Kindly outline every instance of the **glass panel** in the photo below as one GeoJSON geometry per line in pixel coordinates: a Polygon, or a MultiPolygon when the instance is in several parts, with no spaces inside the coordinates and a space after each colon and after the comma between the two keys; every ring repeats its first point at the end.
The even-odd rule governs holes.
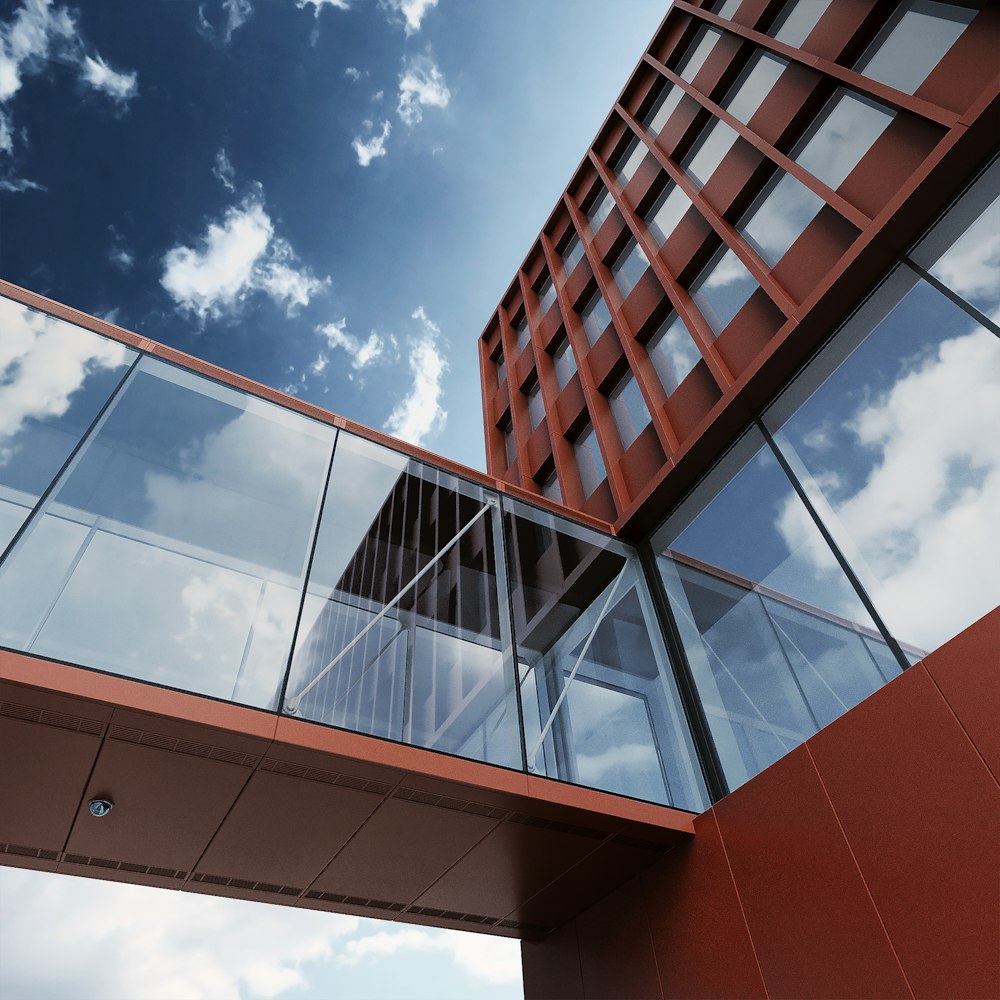
{"type": "Polygon", "coordinates": [[[556,292],[552,280],[547,275],[537,292],[539,299],[540,312],[544,315],[554,303],[556,299],[556,292]]]}
{"type": "Polygon", "coordinates": [[[622,543],[505,498],[505,520],[512,572],[511,592],[529,769],[547,776],[694,811],[706,808],[706,794],[656,619],[635,554],[622,543]]]}
{"type": "Polygon", "coordinates": [[[1000,603],[1000,536],[995,527],[1000,495],[1000,422],[1000,340],[934,288],[902,267],[820,354],[764,418],[890,630],[913,650],[933,650],[1000,603]]]}
{"type": "Polygon", "coordinates": [[[502,350],[496,353],[492,359],[496,367],[497,379],[498,387],[505,383],[507,375],[502,350]]]}
{"type": "Polygon", "coordinates": [[[645,158],[647,151],[646,146],[635,136],[629,143],[618,159],[615,168],[616,177],[621,185],[625,187],[634,175],[645,158]]]}
{"type": "Polygon", "coordinates": [[[790,0],[769,32],[775,39],[791,46],[798,47],[806,40],[830,4],[830,0],[790,0]]]}
{"type": "Polygon", "coordinates": [[[528,322],[524,315],[515,324],[515,333],[518,350],[523,351],[528,345],[530,341],[530,334],[528,322]]]}
{"type": "Polygon", "coordinates": [[[861,639],[865,636],[880,641],[869,615],[758,431],[747,434],[654,536],[653,542],[673,612],[729,783],[736,788],[884,682],[861,639]]]}
{"type": "Polygon", "coordinates": [[[702,358],[686,326],[678,315],[672,313],[665,320],[646,346],[647,350],[667,396],[671,394],[702,358]]]}
{"type": "Polygon", "coordinates": [[[752,58],[722,105],[727,111],[744,124],[748,123],[770,92],[788,64],[786,60],[768,53],[758,52],[752,58]]]}
{"type": "Polygon", "coordinates": [[[688,83],[692,83],[695,77],[707,59],[721,35],[721,33],[717,28],[707,27],[702,27],[676,69],[677,74],[688,83]]]}
{"type": "Polygon", "coordinates": [[[910,94],[914,93],[949,50],[977,13],[975,9],[929,0],[911,0],[899,8],[854,68],[869,78],[910,94]]]}
{"type": "Polygon", "coordinates": [[[743,0],[719,0],[713,6],[713,12],[724,18],[731,18],[734,13],[738,10],[743,0]]]}
{"type": "Polygon", "coordinates": [[[0,642],[29,652],[263,708],[273,708],[288,655],[314,525],[334,434],[332,428],[156,360],[145,357],[45,506],[0,572],[0,642]],[[31,595],[22,593],[28,578],[36,578],[31,595]]]}
{"type": "Polygon", "coordinates": [[[528,392],[528,406],[530,423],[533,431],[541,422],[545,416],[545,412],[544,403],[540,388],[540,384],[536,381],[532,386],[528,392]]]}
{"type": "Polygon", "coordinates": [[[895,112],[869,99],[841,89],[825,107],[792,157],[798,163],[835,191],[868,151],[893,119],[895,112]]]}
{"type": "Polygon", "coordinates": [[[541,487],[542,495],[551,500],[558,503],[563,503],[561,491],[556,473],[553,471],[547,478],[541,487]]]}
{"type": "Polygon", "coordinates": [[[671,181],[657,199],[646,217],[646,222],[652,236],[662,247],[692,204],[687,195],[671,181]]]}
{"type": "Polygon", "coordinates": [[[566,274],[569,275],[584,256],[584,247],[579,237],[574,234],[569,241],[562,253],[562,257],[566,274]]]}
{"type": "Polygon", "coordinates": [[[689,176],[700,186],[704,186],[739,137],[737,132],[724,122],[717,120],[713,124],[709,124],[702,133],[695,145],[682,164],[689,176]]]}
{"type": "Polygon", "coordinates": [[[585,498],[591,496],[606,478],[606,471],[597,440],[592,425],[588,424],[584,430],[573,443],[575,457],[585,498]]]}
{"type": "Polygon", "coordinates": [[[758,287],[757,282],[732,250],[725,250],[710,263],[693,283],[690,290],[692,297],[706,321],[717,335],[727,326],[758,287]]]}
{"type": "Polygon", "coordinates": [[[616,423],[623,448],[627,449],[652,420],[638,384],[632,374],[628,373],[619,382],[610,395],[610,406],[616,423]]]}
{"type": "Polygon", "coordinates": [[[1000,324],[1000,161],[998,159],[931,231],[911,256],[959,296],[1000,324]]]}
{"type": "Polygon", "coordinates": [[[137,353],[118,343],[0,296],[0,554],[5,549],[118,384],[137,353]]]}
{"type": "Polygon", "coordinates": [[[590,345],[593,346],[611,323],[611,315],[600,293],[596,291],[585,306],[581,314],[584,329],[590,345]]]}
{"type": "Polygon", "coordinates": [[[651,136],[655,138],[661,132],[684,95],[683,89],[664,82],[660,92],[650,109],[644,117],[643,122],[651,136]]]}
{"type": "Polygon", "coordinates": [[[522,767],[504,586],[497,576],[499,525],[495,500],[484,489],[363,440],[340,433],[287,689],[285,710],[313,721],[510,767],[522,767]]]}
{"type": "Polygon", "coordinates": [[[504,442],[507,467],[510,468],[514,463],[516,459],[516,454],[515,439],[512,424],[509,418],[501,429],[504,435],[504,442]]]}
{"type": "Polygon", "coordinates": [[[567,339],[564,335],[553,357],[557,381],[560,389],[565,388],[572,376],[576,373],[577,369],[572,349],[567,339]]]}
{"type": "Polygon", "coordinates": [[[792,176],[779,170],[777,178],[769,183],[737,228],[740,233],[770,267],[774,267],[826,203],[792,176]]]}
{"type": "Polygon", "coordinates": [[[612,272],[623,298],[627,297],[644,275],[649,266],[649,260],[633,238],[626,245],[612,267],[612,272]]]}
{"type": "Polygon", "coordinates": [[[602,186],[594,197],[587,211],[587,216],[593,231],[597,231],[610,214],[614,206],[614,200],[610,193],[602,186]]]}

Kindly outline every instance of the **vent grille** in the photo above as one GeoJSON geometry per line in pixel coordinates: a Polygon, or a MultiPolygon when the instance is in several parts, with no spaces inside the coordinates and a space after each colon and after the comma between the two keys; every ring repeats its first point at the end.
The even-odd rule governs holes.
{"type": "Polygon", "coordinates": [[[49,860],[58,860],[59,852],[57,851],[20,845],[0,843],[0,853],[49,860]]]}
{"type": "Polygon", "coordinates": [[[104,724],[100,721],[42,709],[10,702],[2,702],[0,706],[0,715],[35,723],[83,733],[89,735],[100,736],[104,728],[104,724]]]}
{"type": "Polygon", "coordinates": [[[604,840],[609,837],[608,833],[594,829],[520,813],[513,813],[507,818],[510,822],[542,829],[547,829],[556,832],[566,833],[591,839],[604,840]]]}
{"type": "Polygon", "coordinates": [[[399,912],[405,909],[405,904],[374,899],[370,899],[314,890],[308,890],[304,896],[308,899],[371,908],[386,911],[399,912]]]}
{"type": "Polygon", "coordinates": [[[196,882],[258,892],[298,897],[304,891],[299,887],[288,886],[200,872],[196,872],[191,875],[191,880],[196,882]]]}
{"type": "Polygon", "coordinates": [[[261,765],[261,770],[297,777],[384,795],[390,792],[392,785],[388,783],[351,775],[309,767],[274,758],[266,758],[261,765]]]}
{"type": "Polygon", "coordinates": [[[260,756],[217,746],[169,737],[164,735],[127,727],[111,726],[108,732],[109,739],[149,746],[174,752],[252,768],[256,766],[260,760],[260,756]]]}
{"type": "Polygon", "coordinates": [[[186,879],[188,872],[169,868],[129,863],[124,861],[100,858],[67,853],[62,856],[64,862],[142,874],[152,875],[172,879],[186,879]]]}
{"type": "Polygon", "coordinates": [[[457,811],[464,812],[496,819],[502,819],[508,815],[508,810],[495,807],[482,803],[443,796],[403,787],[399,787],[392,793],[395,797],[457,811]]]}

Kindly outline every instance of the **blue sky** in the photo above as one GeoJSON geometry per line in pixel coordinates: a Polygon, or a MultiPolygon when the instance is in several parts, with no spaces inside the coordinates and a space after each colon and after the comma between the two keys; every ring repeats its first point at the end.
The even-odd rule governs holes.
{"type": "MultiPolygon", "coordinates": [[[[0,275],[18,284],[469,464],[484,465],[476,340],[668,6],[661,0],[108,0],[89,4],[36,0],[0,0],[0,275]]],[[[510,941],[2,868],[0,875],[0,977],[15,996],[37,998],[399,998],[506,1000],[521,996],[519,949],[510,941]]]]}

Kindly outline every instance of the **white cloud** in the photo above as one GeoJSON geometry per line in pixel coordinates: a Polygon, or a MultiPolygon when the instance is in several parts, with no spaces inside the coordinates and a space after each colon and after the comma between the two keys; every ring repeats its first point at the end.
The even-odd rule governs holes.
{"type": "Polygon", "coordinates": [[[220,148],[216,155],[212,173],[230,192],[235,191],[235,171],[229,159],[225,148],[220,148]]]}
{"type": "Polygon", "coordinates": [[[124,247],[117,245],[112,247],[109,253],[109,260],[117,267],[124,272],[131,270],[135,262],[134,255],[124,247]]]}
{"type": "Polygon", "coordinates": [[[0,109],[0,153],[12,154],[13,150],[13,131],[9,116],[0,109]]]}
{"type": "Polygon", "coordinates": [[[337,964],[343,966],[355,966],[372,959],[383,958],[402,952],[437,953],[447,955],[466,972],[489,983],[500,984],[518,982],[522,976],[519,944],[515,941],[462,932],[407,928],[402,930],[384,931],[348,941],[337,958],[337,964]]]}
{"type": "Polygon", "coordinates": [[[360,70],[353,66],[349,66],[345,68],[344,75],[353,82],[357,82],[361,77],[362,75],[360,70]]]}
{"type": "Polygon", "coordinates": [[[5,191],[11,193],[17,193],[30,190],[45,191],[48,189],[43,185],[25,178],[19,178],[9,177],[0,179],[0,191],[5,191]]]}
{"type": "MultiPolygon", "coordinates": [[[[229,44],[233,34],[249,20],[253,13],[253,8],[250,0],[222,0],[221,7],[225,14],[225,22],[220,32],[222,44],[229,44]]],[[[205,4],[200,4],[197,11],[198,19],[198,28],[203,35],[211,40],[215,39],[217,32],[205,14],[205,4]]]]}
{"type": "Polygon", "coordinates": [[[409,365],[413,380],[413,386],[409,393],[393,410],[383,427],[386,432],[418,446],[433,432],[443,427],[448,415],[441,405],[442,388],[441,381],[448,365],[437,344],[441,329],[427,317],[421,306],[411,316],[422,324],[421,334],[411,342],[409,365]]]}
{"type": "Polygon", "coordinates": [[[403,122],[411,127],[419,123],[423,117],[423,109],[427,107],[446,108],[449,102],[451,95],[441,72],[429,55],[418,55],[404,61],[404,68],[399,81],[399,100],[397,106],[397,113],[403,122]]]}
{"type": "Polygon", "coordinates": [[[81,68],[81,73],[85,82],[94,89],[104,93],[120,104],[127,102],[138,94],[137,74],[117,71],[111,68],[99,54],[95,57],[85,56],[81,68]]]}
{"type": "Polygon", "coordinates": [[[169,891],[161,889],[9,869],[2,869],[3,899],[10,918],[4,921],[4,946],[0,951],[0,972],[10,996],[40,996],[39,983],[44,981],[49,996],[73,997],[77,1000],[201,1000],[268,1000],[289,990],[308,986],[304,964],[331,957],[360,925],[357,918],[169,891]]]}
{"type": "MultiPolygon", "coordinates": [[[[357,370],[365,369],[384,353],[384,340],[373,331],[364,342],[346,331],[346,318],[342,318],[317,330],[325,337],[330,347],[342,349],[350,356],[352,367],[357,370]]],[[[312,367],[317,372],[316,361],[312,367]]]]}
{"type": "Polygon", "coordinates": [[[380,0],[381,5],[396,14],[401,15],[405,31],[408,36],[419,31],[423,18],[430,9],[436,7],[438,0],[380,0]]]}
{"type": "MultiPolygon", "coordinates": [[[[366,168],[374,159],[385,156],[387,152],[385,146],[391,130],[391,124],[384,120],[381,133],[371,135],[366,141],[360,136],[353,138],[352,145],[358,158],[359,165],[366,168]]],[[[365,122],[366,131],[370,131],[375,126],[370,122],[365,122]]]]}
{"type": "Polygon", "coordinates": [[[175,246],[164,255],[161,283],[181,309],[197,314],[200,318],[217,317],[240,306],[252,292],[264,292],[291,314],[297,307],[306,305],[325,285],[306,268],[296,268],[297,259],[289,243],[274,236],[274,226],[259,197],[255,195],[228,209],[220,222],[211,222],[197,247],[175,246]]]}
{"type": "Polygon", "coordinates": [[[296,0],[296,5],[299,9],[303,9],[308,5],[312,5],[314,9],[314,13],[317,19],[324,6],[329,6],[335,9],[344,10],[348,10],[350,5],[348,0],[296,0]]]}

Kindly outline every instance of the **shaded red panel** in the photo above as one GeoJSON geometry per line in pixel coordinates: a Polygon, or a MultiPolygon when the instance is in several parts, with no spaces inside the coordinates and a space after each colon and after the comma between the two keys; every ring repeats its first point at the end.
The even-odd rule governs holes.
{"type": "Polygon", "coordinates": [[[633,879],[577,919],[578,941],[585,996],[619,1000],[660,1000],[662,994],[644,906],[640,879],[633,879]]]}
{"type": "Polygon", "coordinates": [[[924,659],[923,665],[939,688],[965,730],[992,771],[994,778],[1000,781],[1000,726],[998,722],[998,707],[1000,703],[1000,607],[924,659]]]}
{"type": "Polygon", "coordinates": [[[757,998],[767,996],[726,858],[713,810],[696,819],[694,839],[674,850],[658,865],[643,875],[649,924],[663,997],[707,1000],[725,997],[757,998]]]}
{"type": "Polygon", "coordinates": [[[996,784],[923,667],[917,665],[810,740],[809,747],[916,997],[995,998],[1000,995],[1000,891],[1000,799],[996,784]]]}
{"type": "Polygon", "coordinates": [[[210,873],[304,888],[320,873],[337,851],[380,804],[382,796],[371,792],[258,769],[251,779],[216,834],[199,863],[199,870],[210,873]]]}
{"type": "Polygon", "coordinates": [[[773,998],[843,998],[910,997],[908,986],[806,749],[800,747],[715,805],[715,811],[768,993],[773,998]]]}
{"type": "Polygon", "coordinates": [[[576,923],[570,923],[540,942],[523,941],[521,945],[522,971],[525,1000],[578,1000],[585,995],[582,977],[576,927],[576,923]]]}
{"type": "Polygon", "coordinates": [[[356,896],[409,903],[428,887],[496,825],[496,821],[485,817],[398,798],[389,798],[347,845],[340,851],[315,882],[314,889],[356,896]],[[391,863],[391,859],[398,857],[402,845],[419,845],[419,850],[407,850],[405,864],[391,863]]]}

